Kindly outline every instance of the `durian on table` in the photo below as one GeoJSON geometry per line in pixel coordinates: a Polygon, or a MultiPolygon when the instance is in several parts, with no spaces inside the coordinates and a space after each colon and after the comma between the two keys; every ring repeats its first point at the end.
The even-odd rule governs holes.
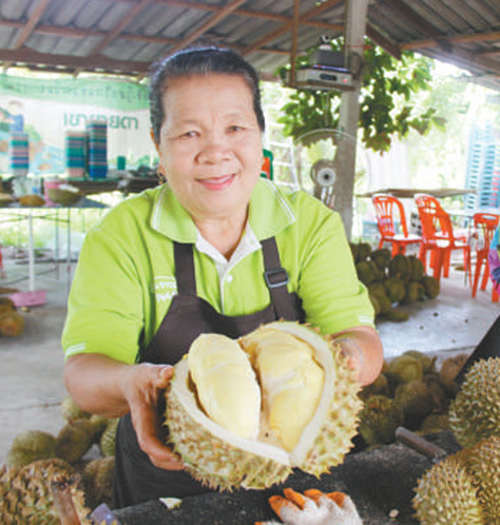
{"type": "Polygon", "coordinates": [[[357,395],[360,385],[338,349],[310,327],[291,322],[275,322],[263,326],[236,340],[217,334],[203,334],[194,341],[187,356],[178,363],[166,394],[165,424],[169,429],[168,439],[193,477],[211,488],[226,490],[239,487],[262,489],[285,480],[295,467],[318,476],[341,462],[352,446],[351,438],[357,433],[358,414],[363,404],[357,395]]]}

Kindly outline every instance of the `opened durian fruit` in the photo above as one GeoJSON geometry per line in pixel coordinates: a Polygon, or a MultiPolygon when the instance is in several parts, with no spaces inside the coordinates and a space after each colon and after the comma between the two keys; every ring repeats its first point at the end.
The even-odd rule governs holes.
{"type": "Polygon", "coordinates": [[[169,430],[169,441],[193,477],[209,487],[224,490],[240,487],[262,489],[285,480],[295,467],[318,476],[341,462],[352,446],[351,440],[357,430],[358,416],[362,403],[357,395],[360,386],[339,349],[309,327],[291,322],[276,322],[265,325],[236,340],[217,334],[202,334],[192,344],[188,353],[175,367],[175,373],[166,395],[165,423],[169,430]]]}

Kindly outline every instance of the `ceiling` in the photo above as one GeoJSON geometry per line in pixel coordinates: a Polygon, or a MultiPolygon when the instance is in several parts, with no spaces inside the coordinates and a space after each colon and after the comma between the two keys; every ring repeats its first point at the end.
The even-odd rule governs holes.
{"type": "MultiPolygon", "coordinates": [[[[162,0],[0,0],[0,66],[5,69],[21,65],[44,71],[66,71],[76,75],[85,71],[127,74],[139,78],[145,76],[152,62],[201,38],[233,47],[245,56],[265,78],[270,78],[279,66],[289,62],[292,46],[300,52],[317,43],[321,35],[337,36],[343,33],[345,0],[162,0]],[[298,11],[294,10],[294,1],[298,1],[298,11]],[[296,39],[292,32],[296,25],[296,39]]],[[[454,64],[468,70],[473,80],[500,91],[500,0],[369,0],[366,35],[397,58],[403,50],[412,50],[433,58],[454,64]]]]}

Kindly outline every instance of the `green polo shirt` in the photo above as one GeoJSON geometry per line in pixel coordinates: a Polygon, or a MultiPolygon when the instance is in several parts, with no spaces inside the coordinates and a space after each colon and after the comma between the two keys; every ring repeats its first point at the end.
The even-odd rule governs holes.
{"type": "Polygon", "coordinates": [[[189,215],[177,200],[168,185],[156,187],[124,201],[111,210],[86,236],[78,261],[68,301],[68,312],[62,337],[62,343],[66,356],[82,353],[100,353],[126,363],[135,363],[140,349],[148,345],[168,310],[176,290],[173,241],[195,244],[193,249],[197,294],[211,304],[218,312],[228,316],[251,314],[265,308],[270,302],[270,294],[263,278],[264,266],[259,241],[272,236],[276,238],[282,264],[289,274],[288,290],[301,296],[307,322],[318,327],[322,333],[333,333],[359,325],[373,326],[373,310],[365,288],[358,280],[340,216],[303,191],[286,193],[268,180],[260,179],[252,193],[246,234],[247,246],[244,250],[239,245],[225,269],[221,280],[220,262],[203,247],[204,242],[189,215]]]}

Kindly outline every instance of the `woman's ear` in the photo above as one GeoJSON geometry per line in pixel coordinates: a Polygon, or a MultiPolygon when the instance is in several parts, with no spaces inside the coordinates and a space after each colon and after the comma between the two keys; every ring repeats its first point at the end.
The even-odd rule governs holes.
{"type": "Polygon", "coordinates": [[[150,136],[157,152],[158,154],[159,152],[159,144],[157,144],[154,132],[152,128],[150,128],[150,136]]]}

